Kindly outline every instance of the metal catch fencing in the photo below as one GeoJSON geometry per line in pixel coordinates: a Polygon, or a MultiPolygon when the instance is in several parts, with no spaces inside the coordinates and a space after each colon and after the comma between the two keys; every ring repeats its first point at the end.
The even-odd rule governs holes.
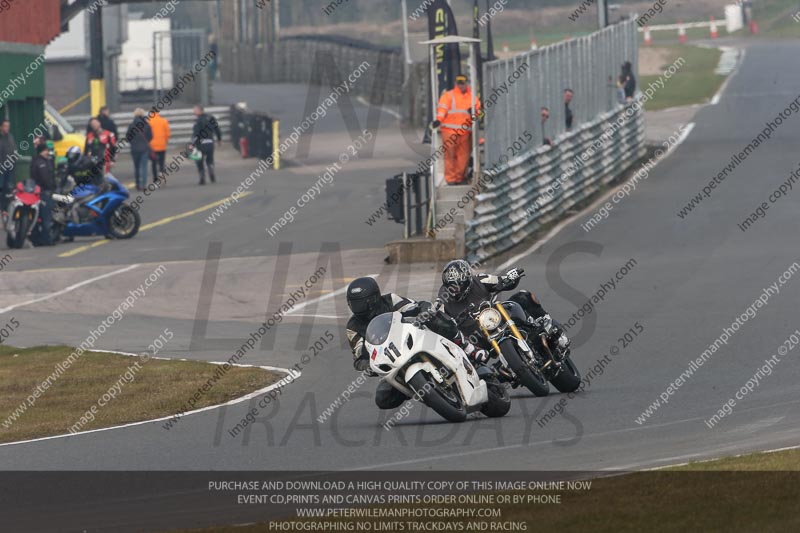
{"type": "Polygon", "coordinates": [[[554,146],[541,146],[489,170],[484,180],[486,192],[477,196],[472,220],[467,222],[465,239],[468,259],[471,263],[480,262],[514,247],[546,225],[563,218],[569,209],[585,200],[617,177],[645,154],[643,112],[640,106],[632,104],[617,107],[555,139],[554,146]]]}
{"type": "Polygon", "coordinates": [[[602,113],[612,110],[617,104],[617,91],[616,82],[621,72],[622,63],[629,61],[633,64],[634,74],[638,76],[638,34],[635,20],[628,20],[605,28],[589,35],[554,44],[507,59],[485,63],[483,104],[486,111],[484,167],[490,167],[498,163],[514,141],[528,131],[540,145],[544,136],[555,138],[565,131],[564,89],[569,88],[574,91],[574,98],[570,107],[574,114],[573,129],[583,122],[592,121],[602,113]],[[551,117],[542,125],[540,107],[548,107],[551,117]]]}
{"type": "Polygon", "coordinates": [[[377,105],[399,105],[404,96],[403,85],[403,57],[399,49],[371,44],[359,40],[328,36],[298,36],[283,38],[278,42],[263,46],[224,41],[220,43],[223,68],[221,73],[224,80],[236,83],[305,83],[332,87],[341,83],[354,71],[366,62],[370,67],[361,74],[357,83],[352,84],[352,95],[364,97],[368,101],[377,105]]]}

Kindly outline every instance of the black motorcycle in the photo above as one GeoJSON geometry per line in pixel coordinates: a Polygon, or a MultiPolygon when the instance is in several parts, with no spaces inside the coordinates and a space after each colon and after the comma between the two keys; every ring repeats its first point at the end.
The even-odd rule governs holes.
{"type": "Polygon", "coordinates": [[[477,344],[488,350],[496,360],[492,363],[502,380],[511,384],[513,388],[524,386],[537,396],[549,395],[549,381],[561,392],[574,392],[579,387],[581,380],[580,373],[570,356],[569,342],[564,334],[553,339],[557,326],[548,315],[535,320],[527,314],[521,305],[513,301],[499,301],[496,294],[489,301],[485,301],[476,306],[472,305],[457,319],[461,325],[468,315],[477,322],[479,332],[477,344]]]}

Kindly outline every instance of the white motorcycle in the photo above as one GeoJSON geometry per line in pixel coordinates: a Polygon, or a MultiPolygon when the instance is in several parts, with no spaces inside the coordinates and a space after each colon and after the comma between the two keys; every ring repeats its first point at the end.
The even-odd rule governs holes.
{"type": "Polygon", "coordinates": [[[464,421],[470,412],[479,411],[490,417],[503,417],[510,409],[510,399],[507,389],[497,380],[493,369],[483,366],[476,369],[459,346],[418,323],[416,317],[404,318],[400,312],[381,314],[371,321],[366,331],[365,344],[370,354],[371,370],[396,389],[421,401],[448,421],[455,422],[464,421]]]}

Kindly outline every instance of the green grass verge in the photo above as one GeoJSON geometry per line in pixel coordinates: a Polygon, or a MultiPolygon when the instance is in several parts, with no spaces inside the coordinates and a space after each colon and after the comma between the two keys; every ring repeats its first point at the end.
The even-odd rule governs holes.
{"type": "MultiPolygon", "coordinates": [[[[726,77],[715,73],[721,53],[718,49],[681,45],[675,45],[666,47],[670,52],[670,56],[661,69],[666,69],[681,57],[685,60],[683,64],[671,78],[664,81],[664,87],[657,89],[654,97],[645,104],[646,110],[656,110],[707,102],[719,89],[726,77]]],[[[652,83],[656,83],[660,75],[641,76],[639,82],[639,89],[643,91],[652,83]]]]}
{"type": "MultiPolygon", "coordinates": [[[[9,424],[9,416],[23,404],[27,404],[27,398],[73,351],[67,346],[38,347],[23,349],[0,346],[0,443],[67,433],[93,405],[128,373],[115,398],[98,407],[93,420],[81,425],[80,430],[96,429],[125,423],[159,418],[176,413],[220,367],[202,362],[151,359],[142,364],[139,358],[107,353],[84,353],[57,378],[16,420],[9,424]],[[140,366],[129,371],[136,362],[140,366]]],[[[232,367],[193,405],[194,409],[226,402],[276,382],[282,375],[256,368],[232,367]]]]}
{"type": "Polygon", "coordinates": [[[759,24],[760,35],[771,38],[796,38],[800,37],[800,23],[793,19],[793,15],[800,12],[800,4],[795,0],[759,0],[759,2],[754,2],[754,15],[755,19],[759,24]]]}
{"type": "Polygon", "coordinates": [[[702,462],[695,462],[680,466],[670,467],[665,471],[800,471],[800,448],[778,452],[757,453],[745,455],[738,457],[731,457],[702,462]]]}

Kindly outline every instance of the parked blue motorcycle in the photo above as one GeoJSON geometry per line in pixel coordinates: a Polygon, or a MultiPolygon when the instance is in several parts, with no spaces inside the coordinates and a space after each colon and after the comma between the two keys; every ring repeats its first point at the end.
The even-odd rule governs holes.
{"type": "Polygon", "coordinates": [[[102,188],[92,184],[79,185],[72,189],[69,195],[52,195],[55,202],[52,218],[52,241],[57,242],[63,238],[71,242],[76,236],[89,236],[102,235],[108,238],[123,239],[130,239],[138,233],[141,223],[140,215],[126,201],[130,195],[126,188],[112,175],[108,174],[105,177],[105,184],[102,188]]]}

